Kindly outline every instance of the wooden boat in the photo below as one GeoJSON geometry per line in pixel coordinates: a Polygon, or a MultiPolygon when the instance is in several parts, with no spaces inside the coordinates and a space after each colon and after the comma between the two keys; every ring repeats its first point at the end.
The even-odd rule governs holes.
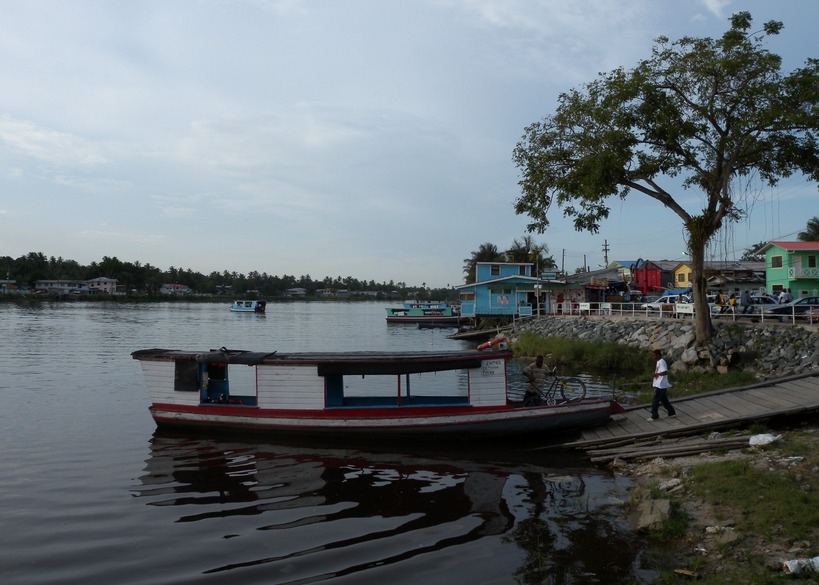
{"type": "Polygon", "coordinates": [[[266,301],[262,300],[236,300],[229,308],[231,312],[250,313],[265,313],[266,307],[266,301]]]}
{"type": "Polygon", "coordinates": [[[262,431],[283,435],[325,435],[334,437],[365,437],[373,441],[390,436],[437,437],[496,437],[573,430],[605,423],[613,413],[622,412],[622,407],[610,398],[595,398],[561,405],[524,407],[507,394],[507,365],[513,354],[499,345],[492,351],[303,353],[254,352],[222,348],[203,352],[159,349],[133,351],[132,357],[140,361],[151,402],[150,411],[159,428],[177,426],[262,431]]]}
{"type": "Polygon", "coordinates": [[[444,302],[411,302],[409,303],[404,303],[402,307],[394,308],[386,308],[386,319],[388,323],[417,323],[438,324],[442,325],[447,324],[457,325],[461,320],[461,315],[458,307],[452,306],[444,302]]]}

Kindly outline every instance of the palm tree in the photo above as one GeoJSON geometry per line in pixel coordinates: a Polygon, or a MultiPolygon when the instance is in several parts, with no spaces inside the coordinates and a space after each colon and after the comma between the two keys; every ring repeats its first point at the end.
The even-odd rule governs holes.
{"type": "Polygon", "coordinates": [[[807,222],[806,230],[798,233],[797,240],[808,242],[815,242],[819,241],[819,217],[815,216],[807,222]]]}
{"type": "Polygon", "coordinates": [[[504,254],[500,252],[495,244],[487,242],[482,244],[477,251],[473,251],[470,258],[464,259],[464,264],[465,284],[475,283],[475,270],[477,262],[502,262],[506,260],[504,254]]]}
{"type": "Polygon", "coordinates": [[[742,261],[748,261],[765,262],[765,254],[759,251],[768,243],[765,241],[761,241],[756,244],[746,249],[740,259],[742,261]]]}
{"type": "Polygon", "coordinates": [[[529,262],[535,265],[537,271],[556,267],[554,260],[551,256],[546,256],[549,247],[545,244],[536,244],[531,235],[526,235],[522,237],[522,241],[514,240],[512,245],[505,253],[507,261],[512,262],[529,262]]]}

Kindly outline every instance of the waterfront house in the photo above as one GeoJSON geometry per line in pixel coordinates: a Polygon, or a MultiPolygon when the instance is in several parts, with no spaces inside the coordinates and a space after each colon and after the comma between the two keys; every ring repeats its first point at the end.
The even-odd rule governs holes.
{"type": "Polygon", "coordinates": [[[793,298],[808,296],[819,296],[819,267],[816,262],[819,255],[819,242],[785,241],[772,241],[765,245],[760,251],[765,253],[766,284],[769,292],[777,294],[784,288],[790,289],[793,298]]]}
{"type": "MultiPolygon", "coordinates": [[[[727,295],[733,293],[739,296],[746,289],[753,294],[761,294],[765,288],[765,267],[763,262],[719,260],[721,261],[705,261],[703,269],[708,291],[712,293],[721,290],[727,295]]],[[[674,288],[679,289],[691,288],[691,276],[692,270],[690,262],[685,261],[678,264],[673,271],[674,288]]]]}
{"type": "Polygon", "coordinates": [[[631,288],[638,290],[644,295],[658,294],[665,290],[677,288],[674,283],[673,277],[674,269],[678,266],[679,262],[675,261],[662,260],[658,261],[642,260],[638,260],[632,270],[632,283],[631,288]]]}
{"type": "Polygon", "coordinates": [[[86,281],[91,292],[102,294],[113,294],[117,291],[118,280],[105,277],[100,277],[86,281]]]}
{"type": "Polygon", "coordinates": [[[622,302],[622,295],[628,288],[628,283],[621,267],[610,264],[609,267],[593,271],[580,272],[566,277],[567,285],[563,295],[580,302],[622,302]]]}
{"type": "Polygon", "coordinates": [[[171,295],[187,295],[193,293],[190,287],[186,285],[173,283],[168,283],[161,286],[159,290],[160,294],[171,295]]]}
{"type": "Polygon", "coordinates": [[[60,279],[50,280],[44,279],[35,281],[35,292],[52,294],[53,295],[86,294],[90,293],[90,288],[86,280],[64,280],[60,279]]]}
{"type": "Polygon", "coordinates": [[[531,316],[538,312],[549,312],[549,292],[565,286],[565,281],[556,279],[556,273],[544,273],[539,277],[534,274],[535,265],[530,263],[476,262],[475,282],[454,287],[458,291],[462,317],[480,318],[497,317],[513,319],[517,317],[531,316]]]}
{"type": "Polygon", "coordinates": [[[606,268],[611,269],[615,269],[617,272],[617,280],[626,283],[630,283],[633,279],[632,271],[638,262],[637,260],[616,260],[611,262],[610,262],[606,268]]]}

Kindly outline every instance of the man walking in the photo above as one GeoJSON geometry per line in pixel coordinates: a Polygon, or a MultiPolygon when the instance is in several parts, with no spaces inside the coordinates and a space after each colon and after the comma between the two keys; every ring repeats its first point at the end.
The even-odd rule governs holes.
{"type": "Polygon", "coordinates": [[[659,419],[659,407],[661,404],[667,412],[669,417],[676,417],[676,412],[669,400],[667,394],[667,389],[671,386],[668,380],[668,367],[666,362],[663,358],[660,350],[654,349],[653,354],[656,362],[652,385],[654,391],[651,408],[651,416],[648,420],[653,421],[659,419]]]}

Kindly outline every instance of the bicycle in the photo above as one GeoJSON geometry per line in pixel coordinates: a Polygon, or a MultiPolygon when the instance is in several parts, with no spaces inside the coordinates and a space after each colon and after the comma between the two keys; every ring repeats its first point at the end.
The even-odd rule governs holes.
{"type": "MultiPolygon", "coordinates": [[[[524,400],[524,406],[557,405],[565,404],[579,401],[585,398],[586,392],[586,386],[582,379],[574,377],[565,378],[557,375],[557,366],[548,369],[547,374],[551,378],[551,382],[546,390],[542,388],[535,388],[534,394],[524,400]],[[562,400],[558,401],[558,392],[562,400]]],[[[534,387],[530,380],[530,388],[534,387]]],[[[550,354],[545,357],[552,357],[550,354]]]]}

